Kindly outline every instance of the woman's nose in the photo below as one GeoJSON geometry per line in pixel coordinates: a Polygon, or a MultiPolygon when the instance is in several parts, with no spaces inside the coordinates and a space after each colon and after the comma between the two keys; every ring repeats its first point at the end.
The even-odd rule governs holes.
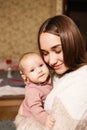
{"type": "Polygon", "coordinates": [[[51,66],[57,63],[57,56],[55,54],[51,54],[49,59],[49,63],[51,66]]]}

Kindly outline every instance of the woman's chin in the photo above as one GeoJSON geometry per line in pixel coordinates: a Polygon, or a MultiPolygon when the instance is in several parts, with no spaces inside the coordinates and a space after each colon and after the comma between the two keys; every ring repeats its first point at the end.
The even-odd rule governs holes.
{"type": "Polygon", "coordinates": [[[57,69],[55,69],[55,72],[59,75],[63,75],[66,71],[67,73],[68,67],[64,66],[63,66],[61,68],[57,69]]]}
{"type": "Polygon", "coordinates": [[[62,75],[66,72],[63,70],[55,70],[56,74],[61,75],[62,75]]]}

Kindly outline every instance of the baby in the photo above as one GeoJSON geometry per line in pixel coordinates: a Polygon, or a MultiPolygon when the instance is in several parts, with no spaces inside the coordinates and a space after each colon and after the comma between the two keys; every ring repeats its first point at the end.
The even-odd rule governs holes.
{"type": "MultiPolygon", "coordinates": [[[[25,97],[21,105],[19,110],[18,115],[25,117],[32,117],[36,118],[39,122],[47,128],[50,129],[54,126],[55,121],[54,117],[44,110],[44,103],[47,96],[52,89],[52,83],[50,73],[48,68],[41,57],[40,56],[40,55],[36,53],[31,52],[29,53],[25,53],[21,58],[19,62],[19,69],[22,76],[26,84],[25,89],[25,97]]],[[[29,118],[30,121],[31,118],[29,118]]]]}

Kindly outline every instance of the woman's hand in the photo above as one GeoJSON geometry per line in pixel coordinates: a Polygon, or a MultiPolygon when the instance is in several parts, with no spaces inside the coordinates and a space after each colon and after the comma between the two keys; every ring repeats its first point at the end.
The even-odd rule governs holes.
{"type": "Polygon", "coordinates": [[[20,105],[18,112],[18,115],[22,115],[23,113],[23,107],[20,105]]]}

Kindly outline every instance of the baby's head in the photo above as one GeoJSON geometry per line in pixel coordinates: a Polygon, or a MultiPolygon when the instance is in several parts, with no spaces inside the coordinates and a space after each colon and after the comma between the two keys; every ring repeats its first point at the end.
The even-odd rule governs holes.
{"type": "Polygon", "coordinates": [[[23,79],[29,83],[31,82],[36,83],[42,83],[46,81],[49,75],[49,69],[48,68],[39,54],[32,52],[28,52],[30,53],[26,53],[20,58],[19,65],[19,69],[23,79]]]}

